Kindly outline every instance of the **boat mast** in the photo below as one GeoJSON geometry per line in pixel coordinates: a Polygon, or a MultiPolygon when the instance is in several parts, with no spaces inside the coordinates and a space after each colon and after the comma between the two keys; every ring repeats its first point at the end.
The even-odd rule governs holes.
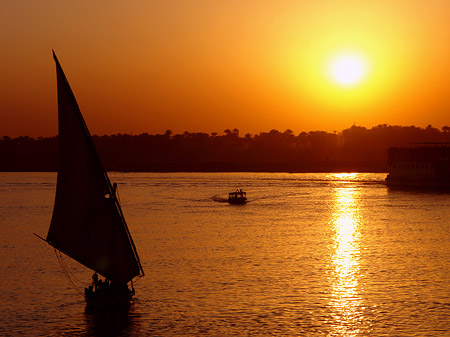
{"type": "Polygon", "coordinates": [[[107,171],[104,171],[104,175],[108,186],[110,195],[112,196],[115,202],[117,209],[119,212],[122,222],[123,225],[128,237],[130,243],[141,273],[141,277],[145,275],[138,255],[137,250],[127,225],[119,202],[116,193],[112,193],[113,189],[109,177],[106,172],[107,171]]]}

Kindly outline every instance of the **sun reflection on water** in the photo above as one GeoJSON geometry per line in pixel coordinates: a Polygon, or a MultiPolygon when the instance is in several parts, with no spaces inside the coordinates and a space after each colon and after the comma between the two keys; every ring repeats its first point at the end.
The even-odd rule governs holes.
{"type": "MultiPolygon", "coordinates": [[[[332,295],[329,303],[332,310],[332,315],[333,319],[332,323],[333,329],[329,336],[354,336],[359,334],[359,327],[362,322],[363,316],[361,311],[360,313],[362,299],[359,294],[359,281],[360,248],[359,244],[360,234],[359,227],[360,223],[359,206],[359,190],[353,187],[345,186],[347,187],[339,186],[335,188],[334,209],[332,218],[330,223],[334,232],[333,243],[331,250],[332,272],[329,277],[332,288],[332,295]]],[[[335,177],[339,179],[348,179],[348,177],[339,176],[335,177]]]]}

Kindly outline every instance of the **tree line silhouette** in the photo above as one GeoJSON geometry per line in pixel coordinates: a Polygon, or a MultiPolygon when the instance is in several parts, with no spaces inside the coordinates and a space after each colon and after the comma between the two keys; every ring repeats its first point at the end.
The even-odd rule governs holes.
{"type": "MultiPolygon", "coordinates": [[[[450,142],[450,127],[445,126],[440,130],[431,126],[424,128],[412,126],[393,126],[384,124],[369,128],[354,125],[340,132],[310,131],[296,135],[289,129],[283,132],[273,130],[253,135],[240,136],[238,129],[225,130],[223,134],[192,133],[174,134],[169,129],[163,134],[152,135],[145,133],[139,135],[121,134],[96,136],[92,137],[107,171],[146,171],[153,172],[194,171],[215,172],[226,171],[279,172],[387,172],[387,151],[390,146],[410,146],[415,143],[436,142],[450,142]]],[[[0,139],[0,171],[57,171],[58,136],[43,138],[19,137],[15,138],[5,136],[0,139]]]]}

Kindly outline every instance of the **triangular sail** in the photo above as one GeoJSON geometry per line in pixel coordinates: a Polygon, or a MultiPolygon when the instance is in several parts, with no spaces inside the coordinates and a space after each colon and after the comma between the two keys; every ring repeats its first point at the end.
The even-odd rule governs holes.
{"type": "Polygon", "coordinates": [[[46,241],[76,260],[114,282],[128,282],[134,277],[143,273],[135,247],[127,227],[114,191],[94,145],[73,93],[55,54],[53,54],[56,63],[57,79],[59,135],[59,163],[56,193],[53,214],[46,241]]]}

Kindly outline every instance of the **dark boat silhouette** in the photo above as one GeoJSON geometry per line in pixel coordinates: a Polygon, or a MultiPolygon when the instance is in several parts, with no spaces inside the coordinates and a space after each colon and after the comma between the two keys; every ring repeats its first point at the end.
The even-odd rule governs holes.
{"type": "Polygon", "coordinates": [[[132,280],[137,276],[144,275],[137,251],[128,228],[116,194],[116,183],[112,184],[103,166],[76,100],[54,51],[53,55],[56,65],[57,80],[59,147],[57,185],[53,213],[48,233],[45,241],[59,251],[94,271],[94,283],[85,289],[85,300],[90,307],[108,307],[128,304],[135,293],[132,280]],[[98,279],[97,273],[105,278],[105,281],[98,279]],[[131,282],[131,290],[127,284],[131,282]]]}
{"type": "Polygon", "coordinates": [[[233,204],[245,204],[247,201],[246,194],[247,193],[241,190],[243,189],[236,189],[238,190],[229,193],[228,202],[228,203],[233,204]]]}

